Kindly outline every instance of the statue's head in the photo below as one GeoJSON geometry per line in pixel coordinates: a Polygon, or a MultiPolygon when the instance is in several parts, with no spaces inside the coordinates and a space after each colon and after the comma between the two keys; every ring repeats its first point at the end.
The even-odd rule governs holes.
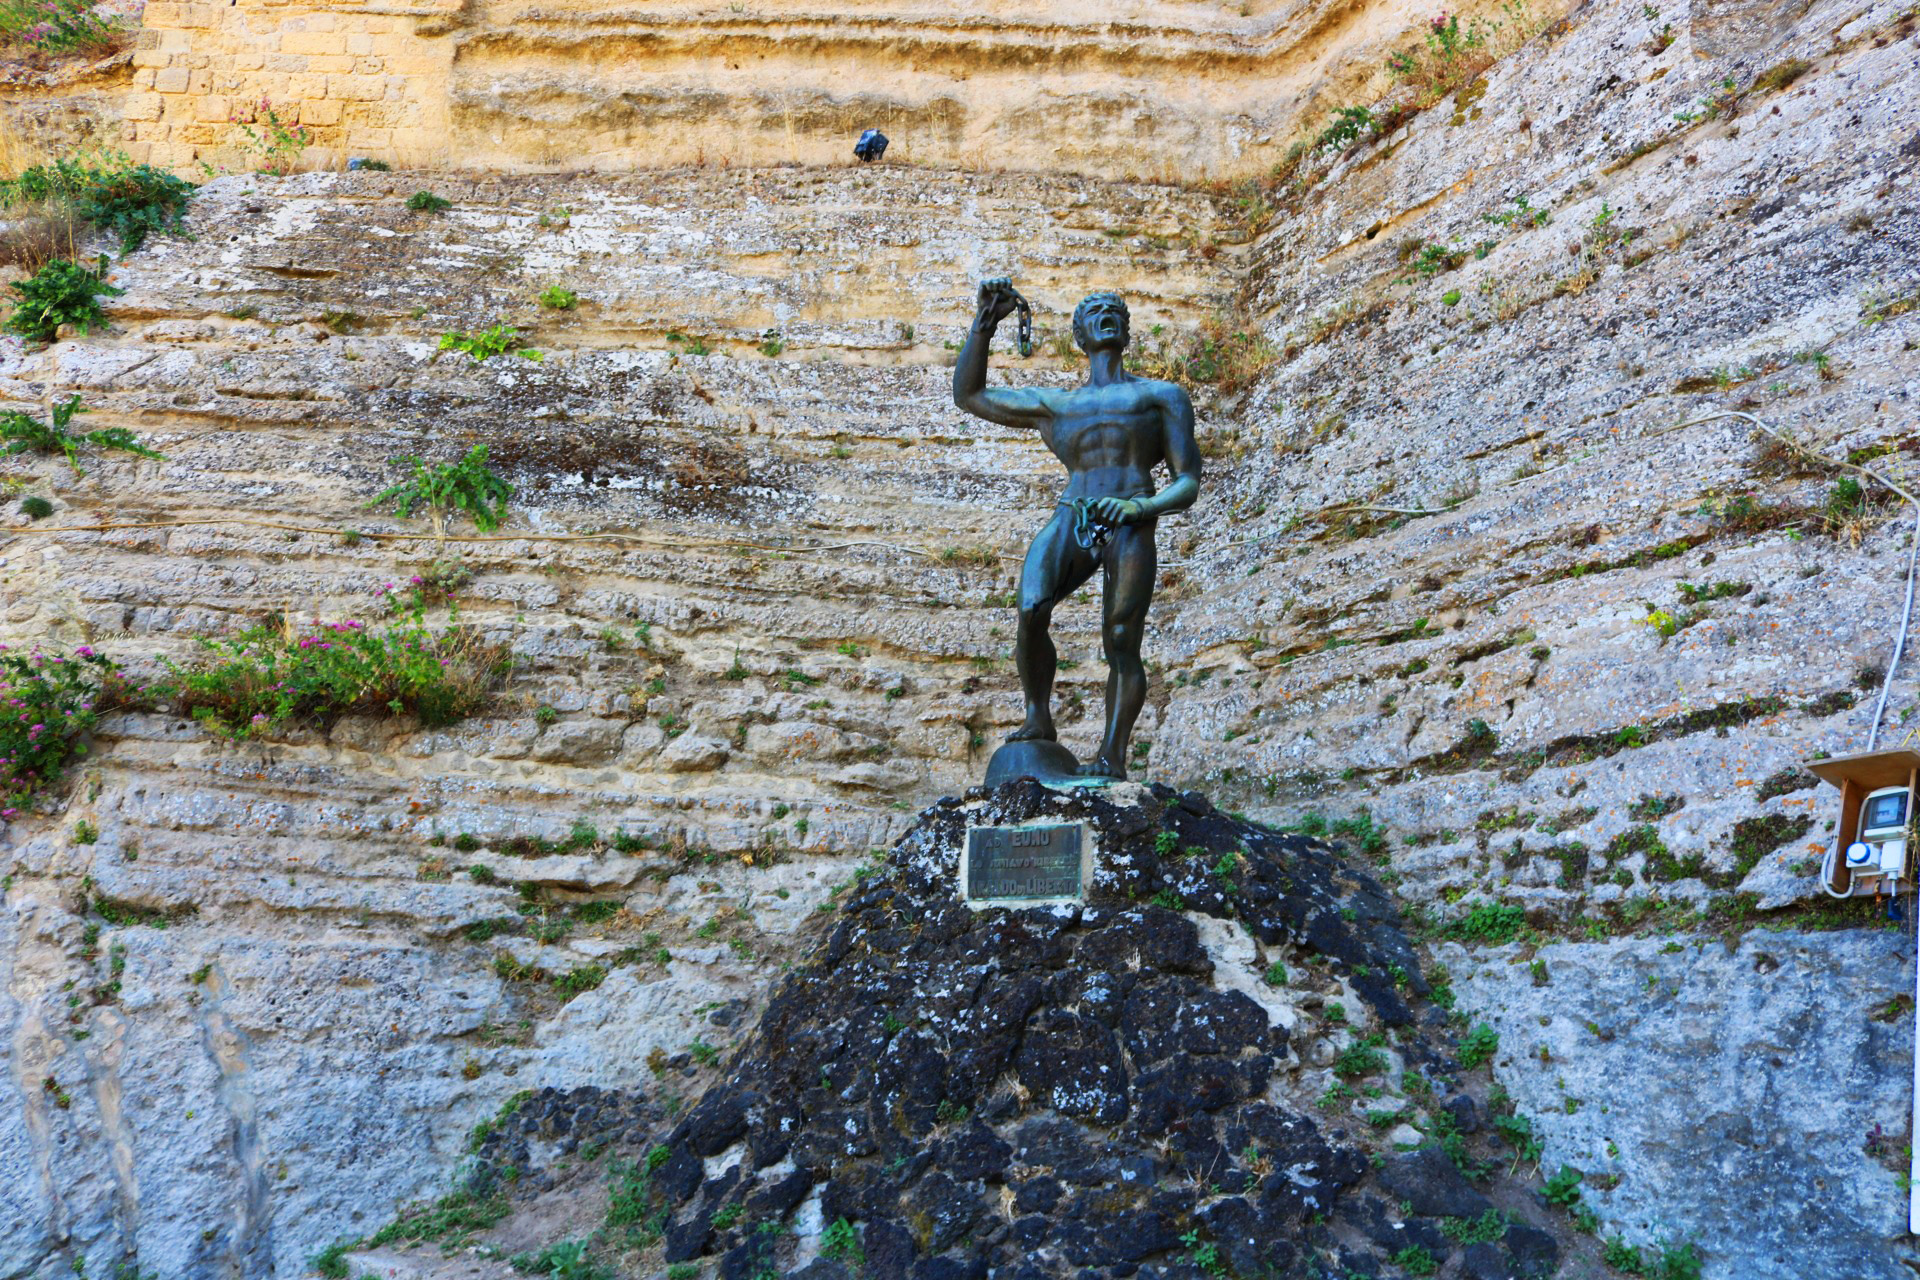
{"type": "Polygon", "coordinates": [[[1072,320],[1072,333],[1077,346],[1090,355],[1095,349],[1105,347],[1124,349],[1130,338],[1130,318],[1126,304],[1120,294],[1110,291],[1100,291],[1088,295],[1076,307],[1072,320]]]}

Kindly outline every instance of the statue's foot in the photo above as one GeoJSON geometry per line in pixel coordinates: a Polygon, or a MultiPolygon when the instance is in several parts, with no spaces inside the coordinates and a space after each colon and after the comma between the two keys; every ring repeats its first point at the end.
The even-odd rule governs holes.
{"type": "Polygon", "coordinates": [[[1037,719],[1029,718],[1023,725],[1008,736],[1006,742],[1033,741],[1057,741],[1057,735],[1053,724],[1050,719],[1037,719]]]}
{"type": "Polygon", "coordinates": [[[1105,778],[1115,780],[1125,780],[1127,776],[1124,766],[1116,765],[1110,762],[1107,756],[1099,755],[1080,767],[1079,772],[1081,776],[1105,778]]]}

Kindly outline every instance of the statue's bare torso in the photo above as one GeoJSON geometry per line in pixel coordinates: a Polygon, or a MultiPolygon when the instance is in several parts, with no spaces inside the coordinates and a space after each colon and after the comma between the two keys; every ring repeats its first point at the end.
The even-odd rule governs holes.
{"type": "Polygon", "coordinates": [[[1168,460],[1166,421],[1177,414],[1175,397],[1184,401],[1184,393],[1170,383],[1127,376],[1121,381],[1103,386],[1087,385],[1067,391],[1041,393],[1049,414],[1039,429],[1042,440],[1070,471],[1063,499],[1142,496],[1154,493],[1153,469],[1168,460]]]}

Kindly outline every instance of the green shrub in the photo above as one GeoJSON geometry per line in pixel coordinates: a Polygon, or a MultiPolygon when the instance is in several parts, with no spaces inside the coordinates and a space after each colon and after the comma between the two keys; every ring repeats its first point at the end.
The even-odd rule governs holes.
{"type": "Polygon", "coordinates": [[[1361,138],[1363,134],[1370,136],[1377,131],[1377,121],[1367,106],[1348,106],[1333,110],[1334,122],[1319,134],[1311,145],[1313,151],[1329,151],[1343,148],[1361,138]]]}
{"type": "Polygon", "coordinates": [[[503,649],[453,621],[437,632],[426,627],[417,615],[376,630],[359,621],[316,623],[289,632],[258,626],[222,641],[202,640],[203,660],[190,668],[167,661],[171,680],[165,691],[182,710],[222,739],[239,740],[266,735],[292,720],[327,724],[350,712],[411,713],[427,726],[451,724],[479,708],[507,666],[503,649]]]}
{"type": "MultiPolygon", "coordinates": [[[[52,421],[44,423],[20,411],[0,412],[0,457],[33,451],[62,453],[76,475],[84,473],[76,460],[82,447],[127,452],[153,459],[161,459],[165,456],[143,444],[126,428],[103,428],[85,433],[74,433],[68,428],[75,415],[88,412],[76,394],[68,401],[52,405],[52,421]]],[[[46,506],[45,514],[52,514],[44,499],[30,498],[27,502],[36,502],[46,506]]]]}
{"type": "Polygon", "coordinates": [[[18,177],[0,183],[0,206],[63,204],[80,220],[117,235],[122,255],[138,249],[152,232],[180,233],[189,200],[197,189],[196,185],[147,164],[135,165],[124,153],[112,152],[98,155],[65,158],[26,169],[18,177]]]}
{"type": "Polygon", "coordinates": [[[9,288],[20,296],[5,324],[6,330],[31,340],[51,342],[62,325],[71,324],[82,334],[107,326],[108,320],[98,300],[101,296],[119,296],[125,291],[105,282],[106,258],[101,254],[97,270],[90,270],[62,257],[49,261],[30,279],[10,283],[9,288]]]}
{"type": "Polygon", "coordinates": [[[576,292],[558,285],[553,285],[542,291],[538,298],[540,304],[548,309],[569,310],[576,308],[580,296],[576,292]]]}
{"type": "Polygon", "coordinates": [[[125,255],[141,247],[150,233],[181,233],[187,204],[196,189],[195,185],[148,164],[119,169],[91,171],[88,183],[75,195],[75,212],[89,223],[118,235],[120,252],[125,255]]]}
{"type": "Polygon", "coordinates": [[[1499,1043],[1498,1034],[1489,1025],[1481,1024],[1476,1026],[1462,1038],[1458,1053],[1459,1062],[1463,1070],[1472,1070],[1489,1061],[1497,1051],[1499,1043]]]}
{"type": "Polygon", "coordinates": [[[52,515],[54,510],[53,506],[50,501],[43,497],[36,495],[30,495],[22,500],[19,508],[21,512],[36,521],[52,515]]]}
{"type": "Polygon", "coordinates": [[[427,506],[438,531],[443,531],[447,512],[466,511],[481,532],[496,530],[504,517],[504,504],[514,491],[513,487],[487,467],[487,446],[475,445],[460,461],[432,467],[416,456],[406,455],[390,459],[390,464],[413,467],[412,477],[381,492],[365,505],[370,508],[392,501],[397,515],[408,519],[416,506],[427,506]]]}
{"type": "Polygon", "coordinates": [[[25,656],[0,646],[0,820],[10,820],[26,808],[39,792],[54,782],[68,763],[87,752],[85,737],[105,711],[135,701],[138,693],[112,661],[83,645],[60,657],[35,650],[25,656]]]}
{"type": "Polygon", "coordinates": [[[521,346],[518,327],[504,322],[475,332],[452,331],[442,334],[438,349],[464,351],[480,364],[498,355],[511,354],[536,362],[542,362],[545,356],[537,349],[521,346]]]}
{"type": "Polygon", "coordinates": [[[415,212],[436,213],[443,212],[453,206],[451,201],[424,190],[420,190],[412,194],[405,203],[407,208],[415,212]]]}

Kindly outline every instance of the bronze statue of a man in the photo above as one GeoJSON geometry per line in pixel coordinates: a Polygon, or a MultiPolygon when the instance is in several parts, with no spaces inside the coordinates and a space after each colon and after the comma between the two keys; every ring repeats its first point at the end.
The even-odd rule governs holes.
{"type": "Polygon", "coordinates": [[[957,407],[994,423],[1033,429],[1069,470],[1068,483],[1057,507],[1030,547],[1022,570],[1015,658],[1025,700],[1025,721],[1008,741],[1057,740],[1050,707],[1058,656],[1048,631],[1054,607],[1087,581],[1097,568],[1104,571],[1103,644],[1108,670],[1105,732],[1097,754],[1079,770],[1092,777],[1125,778],[1128,744],[1147,689],[1140,647],[1157,567],[1154,531],[1159,514],[1189,508],[1198,496],[1201,465],[1190,398],[1174,383],[1128,375],[1122,363],[1129,336],[1129,315],[1123,299],[1112,291],[1091,293],[1077,306],[1071,323],[1075,342],[1091,359],[1088,383],[1072,390],[987,388],[988,351],[997,323],[1019,305],[1009,280],[997,277],[981,284],[974,322],[954,368],[953,395],[957,407]],[[1152,472],[1164,462],[1173,482],[1156,493],[1152,472]]]}

